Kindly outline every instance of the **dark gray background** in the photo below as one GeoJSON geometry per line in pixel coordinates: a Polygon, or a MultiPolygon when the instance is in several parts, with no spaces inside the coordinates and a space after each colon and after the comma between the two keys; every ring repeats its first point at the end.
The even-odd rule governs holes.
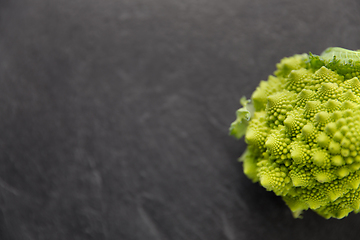
{"type": "Polygon", "coordinates": [[[249,97],[261,79],[266,79],[275,69],[275,65],[282,57],[310,51],[318,55],[327,47],[340,46],[352,49],[360,48],[360,2],[356,0],[305,0],[299,1],[267,0],[15,0],[0,0],[0,240],[96,239],[123,240],[217,240],[360,239],[360,215],[352,214],[344,220],[325,220],[310,211],[301,220],[293,218],[282,200],[246,178],[237,159],[245,149],[245,144],[228,136],[228,125],[234,120],[239,98],[244,95],[249,97]]]}

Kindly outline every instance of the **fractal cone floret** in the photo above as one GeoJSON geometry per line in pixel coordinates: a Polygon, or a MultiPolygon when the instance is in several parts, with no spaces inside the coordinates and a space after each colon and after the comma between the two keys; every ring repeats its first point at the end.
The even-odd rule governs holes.
{"type": "Polygon", "coordinates": [[[326,218],[336,218],[340,219],[347,216],[351,212],[360,213],[360,76],[360,51],[352,51],[341,48],[329,48],[320,55],[307,54],[297,55],[283,59],[277,64],[274,76],[269,76],[268,81],[262,81],[249,100],[241,99],[242,107],[236,113],[237,119],[230,125],[230,134],[238,138],[245,136],[245,140],[248,145],[246,150],[240,159],[243,163],[244,173],[254,182],[258,182],[269,191],[273,191],[276,195],[281,196],[293,213],[294,217],[299,217],[304,210],[311,209],[326,218]]]}

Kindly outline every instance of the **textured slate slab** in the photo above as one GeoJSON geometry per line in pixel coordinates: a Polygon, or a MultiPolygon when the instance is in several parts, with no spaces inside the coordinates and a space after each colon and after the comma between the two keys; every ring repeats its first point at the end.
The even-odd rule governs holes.
{"type": "Polygon", "coordinates": [[[325,220],[310,212],[305,214],[303,220],[294,219],[282,201],[256,184],[251,183],[242,173],[242,166],[236,160],[245,149],[245,144],[228,137],[228,126],[234,120],[239,98],[243,95],[250,96],[259,81],[274,71],[276,62],[285,56],[311,51],[318,54],[328,46],[340,46],[353,49],[360,48],[359,2],[354,0],[339,1],[227,0],[189,0],[177,1],[155,0],[144,1],[138,0],[60,0],[56,1],[36,0],[0,0],[0,240],[25,239],[112,239],[116,240],[245,239],[359,239],[360,216],[352,215],[343,220],[325,220]]]}

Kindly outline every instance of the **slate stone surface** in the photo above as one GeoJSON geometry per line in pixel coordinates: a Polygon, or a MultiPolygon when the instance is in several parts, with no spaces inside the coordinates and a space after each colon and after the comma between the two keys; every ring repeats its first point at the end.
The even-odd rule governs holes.
{"type": "Polygon", "coordinates": [[[330,46],[340,46],[352,49],[360,48],[360,2],[356,0],[287,1],[283,0],[89,0],[0,0],[0,240],[102,239],[115,240],[215,240],[360,239],[360,216],[352,214],[344,220],[325,220],[310,211],[301,220],[293,218],[281,199],[246,178],[237,159],[245,149],[245,144],[228,136],[228,126],[234,120],[239,98],[244,95],[249,97],[259,82],[275,70],[275,65],[282,57],[310,51],[317,54],[330,46]]]}

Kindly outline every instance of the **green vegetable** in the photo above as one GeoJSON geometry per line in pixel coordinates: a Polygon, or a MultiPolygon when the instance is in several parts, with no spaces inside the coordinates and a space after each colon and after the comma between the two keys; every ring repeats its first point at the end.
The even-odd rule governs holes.
{"type": "Polygon", "coordinates": [[[293,213],[294,217],[299,217],[303,210],[311,209],[327,219],[332,217],[340,219],[347,216],[352,210],[356,213],[360,212],[360,65],[360,51],[352,51],[340,48],[329,48],[320,55],[304,54],[282,59],[273,76],[269,76],[268,81],[261,81],[250,100],[242,99],[243,108],[237,110],[237,118],[231,125],[229,133],[239,139],[245,135],[245,140],[248,145],[247,149],[240,159],[243,163],[245,174],[255,182],[258,182],[269,191],[273,191],[276,195],[281,196],[293,213]]]}

